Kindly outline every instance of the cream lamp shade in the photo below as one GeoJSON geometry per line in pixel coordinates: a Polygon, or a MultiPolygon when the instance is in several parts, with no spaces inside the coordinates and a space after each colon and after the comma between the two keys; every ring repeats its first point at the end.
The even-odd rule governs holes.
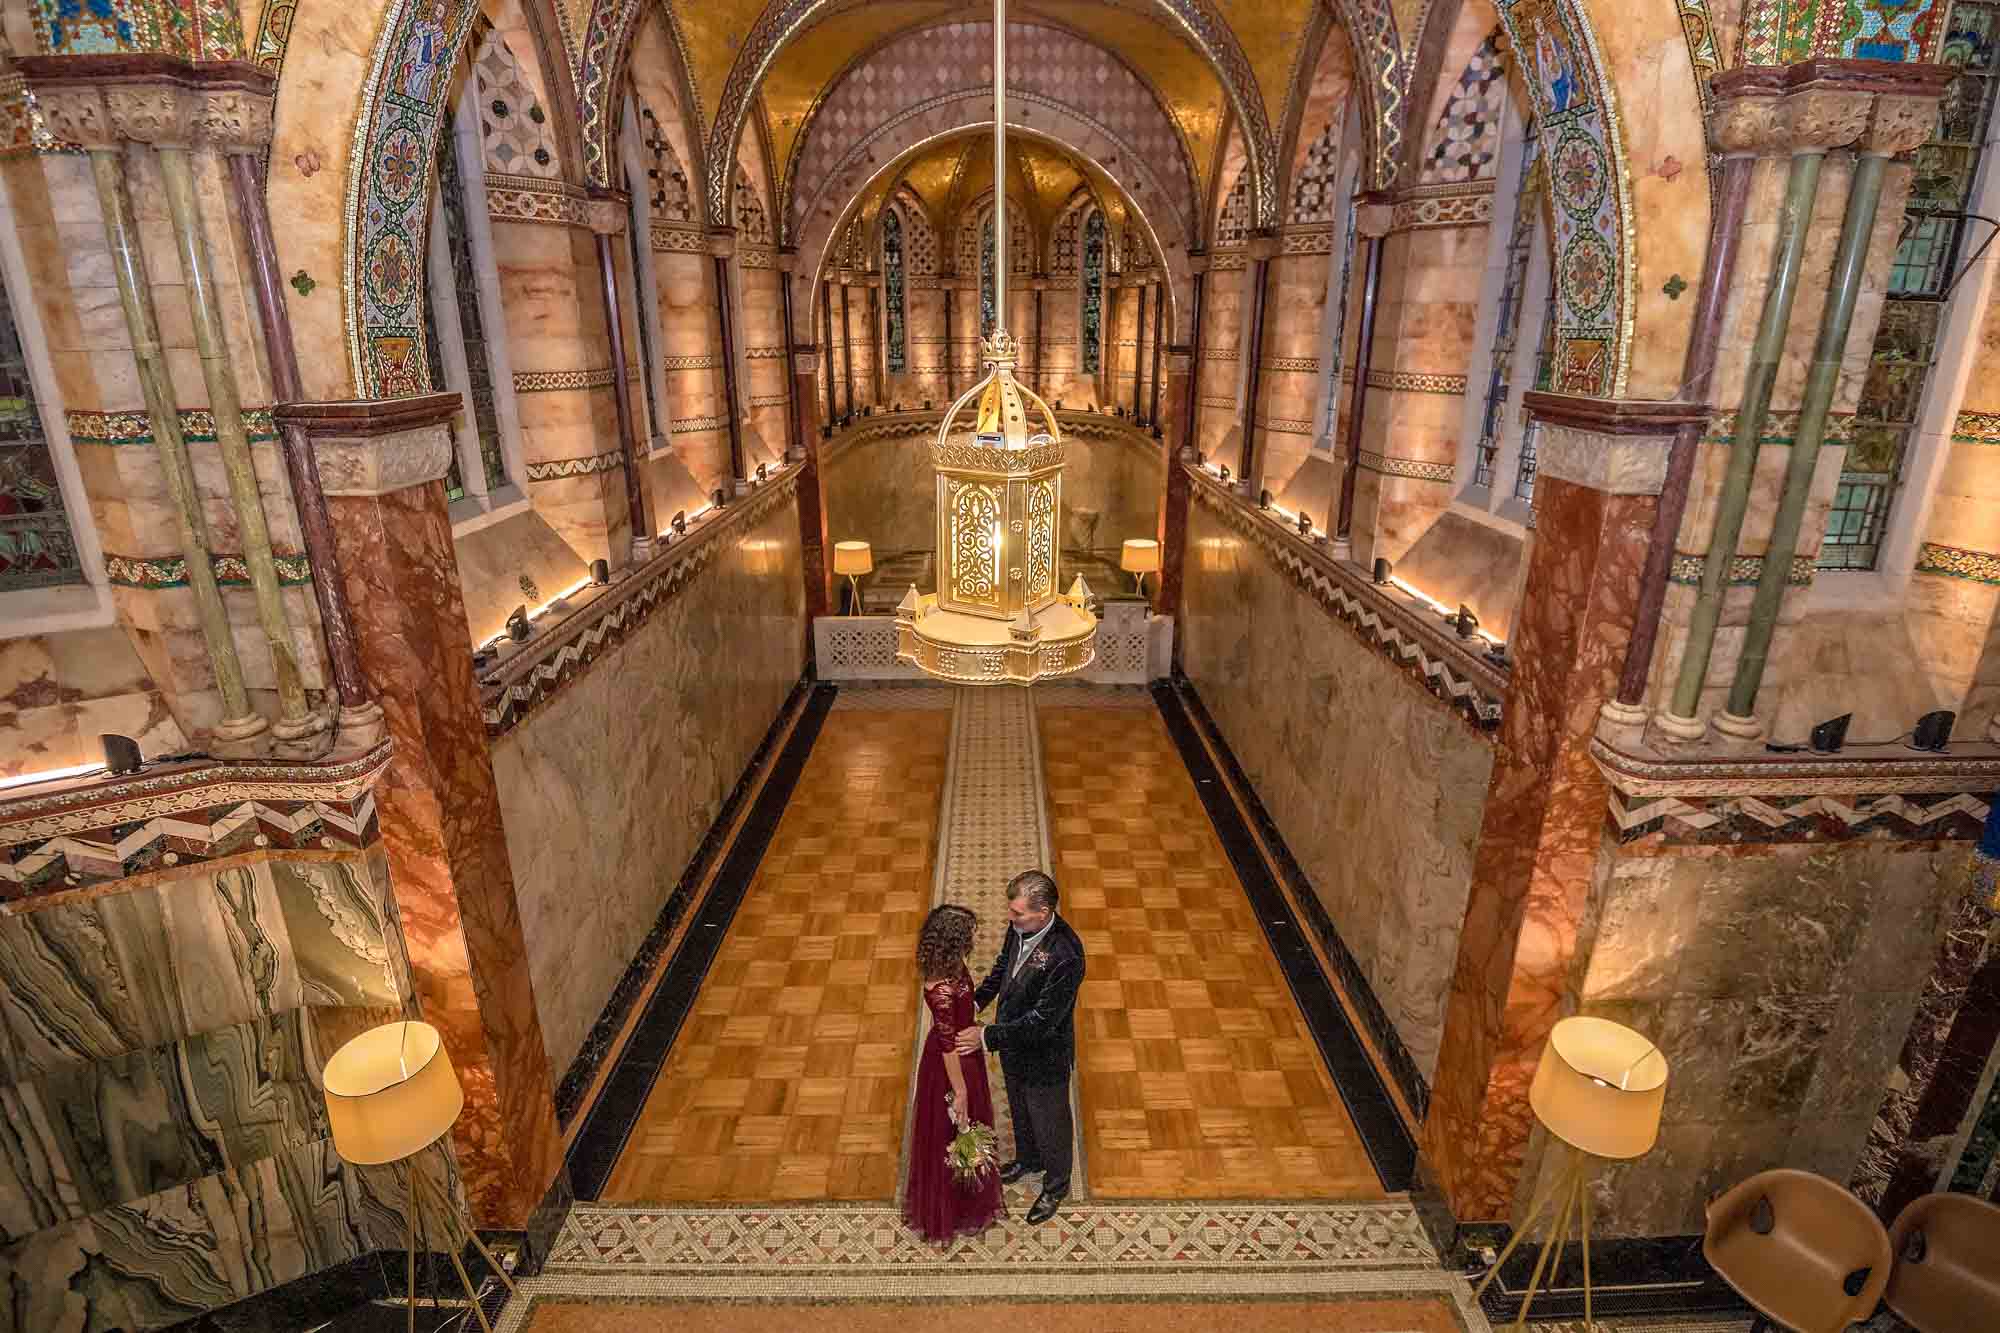
{"type": "Polygon", "coordinates": [[[1159,543],[1153,539],[1128,539],[1123,542],[1120,566],[1126,572],[1145,573],[1158,571],[1161,567],[1161,555],[1159,543]]]}
{"type": "Polygon", "coordinates": [[[841,541],[834,544],[834,572],[839,575],[854,576],[873,572],[871,544],[864,541],[841,541]]]}
{"type": "Polygon", "coordinates": [[[460,1114],[464,1096],[437,1030],[425,1022],[409,1021],[386,1024],[361,1034],[343,1045],[324,1066],[323,1084],[333,1145],[344,1160],[357,1165],[376,1165],[400,1161],[424,1149],[448,1132],[460,1114]]]}
{"type": "Polygon", "coordinates": [[[1586,1153],[1605,1158],[1628,1159],[1646,1154],[1657,1140],[1669,1067],[1663,1053],[1649,1039],[1625,1026],[1599,1018],[1571,1017],[1560,1020],[1551,1032],[1530,1087],[1529,1101],[1538,1119],[1557,1138],[1586,1153]]]}

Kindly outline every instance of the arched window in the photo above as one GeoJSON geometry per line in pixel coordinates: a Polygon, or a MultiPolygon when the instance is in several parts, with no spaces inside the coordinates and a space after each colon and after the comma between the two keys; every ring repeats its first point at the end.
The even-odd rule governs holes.
{"type": "MultiPolygon", "coordinates": [[[[436,221],[443,237],[445,270],[434,274],[427,295],[433,307],[427,312],[434,332],[442,327],[436,306],[448,300],[457,330],[456,345],[463,353],[464,390],[472,440],[462,442],[448,485],[455,485],[454,500],[465,495],[464,475],[475,464],[483,493],[498,491],[508,480],[497,406],[497,392],[473,246],[469,210],[460,167],[457,140],[448,127],[438,136],[436,221]]],[[[433,337],[432,372],[440,386],[452,382],[445,372],[442,339],[433,337]]]]}
{"type": "Polygon", "coordinates": [[[1081,305],[1080,328],[1082,343],[1081,370],[1085,375],[1098,373],[1101,362],[1103,293],[1106,257],[1106,231],[1103,212],[1093,209],[1084,223],[1080,288],[1081,305]]]}
{"type": "Polygon", "coordinates": [[[995,236],[993,215],[989,212],[984,221],[981,238],[980,261],[981,305],[981,338],[991,334],[996,318],[994,283],[995,257],[995,236]]]}
{"type": "Polygon", "coordinates": [[[1473,485],[1489,489],[1494,486],[1497,460],[1501,449],[1510,398],[1529,269],[1537,227],[1536,141],[1531,124],[1528,129],[1515,196],[1513,216],[1506,244],[1491,353],[1474,462],[1473,485]]]}
{"type": "Polygon", "coordinates": [[[1939,347],[1946,306],[1955,279],[1970,256],[1968,233],[1975,241],[1985,229],[1967,227],[2000,72],[2000,4],[1962,1],[1952,7],[1940,61],[1960,70],[1944,97],[1933,137],[1917,150],[1913,183],[1905,205],[1905,224],[1890,272],[1888,290],[1817,565],[1823,571],[1872,571],[1878,566],[1891,515],[1918,432],[1917,428],[1939,347]]]}
{"type": "Polygon", "coordinates": [[[901,374],[906,368],[903,233],[900,215],[894,207],[884,209],[882,227],[882,262],[886,327],[885,338],[887,371],[901,374]]]}
{"type": "Polygon", "coordinates": [[[654,440],[663,440],[665,433],[653,368],[656,364],[653,332],[654,314],[647,296],[653,290],[650,278],[650,228],[640,193],[633,189],[628,169],[624,174],[628,216],[627,234],[632,278],[637,298],[632,323],[636,325],[640,356],[639,377],[642,382],[650,432],[654,440]]]}
{"type": "Polygon", "coordinates": [[[53,457],[15,316],[12,292],[0,281],[0,592],[86,582],[81,559],[68,519],[53,457]]]}

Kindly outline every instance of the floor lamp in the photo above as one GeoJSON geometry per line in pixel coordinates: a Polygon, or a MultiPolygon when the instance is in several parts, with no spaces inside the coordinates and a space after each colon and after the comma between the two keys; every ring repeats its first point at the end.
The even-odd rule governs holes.
{"type": "Polygon", "coordinates": [[[858,576],[870,573],[873,569],[871,545],[865,541],[839,541],[834,544],[834,573],[847,577],[850,585],[850,614],[857,616],[864,614],[856,580],[858,576]]]}
{"type": "Polygon", "coordinates": [[[414,1333],[416,1316],[416,1237],[419,1216],[427,1214],[443,1222],[447,1251],[483,1331],[493,1332],[450,1235],[453,1222],[463,1226],[476,1249],[511,1294],[515,1284],[437,1184],[424,1176],[415,1158],[449,1132],[462,1110],[463,1093],[436,1028],[420,1021],[401,1021],[374,1028],[348,1041],[327,1062],[322,1076],[333,1146],[344,1161],[362,1167],[404,1162],[408,1175],[406,1202],[408,1330],[414,1333]]]}
{"type": "Polygon", "coordinates": [[[1570,1148],[1569,1160],[1551,1175],[1538,1192],[1528,1212],[1473,1295],[1476,1302],[1545,1212],[1553,1212],[1552,1229],[1542,1248],[1512,1328],[1522,1330],[1547,1266],[1552,1286],[1564,1243],[1573,1235],[1582,1241],[1584,1329],[1594,1333],[1590,1269],[1591,1179],[1594,1159],[1627,1160],[1645,1155],[1657,1140],[1669,1068],[1663,1053],[1648,1038],[1620,1024],[1597,1018],[1571,1017],[1558,1022],[1549,1035],[1528,1095],[1533,1113],[1548,1132],[1570,1148]]]}

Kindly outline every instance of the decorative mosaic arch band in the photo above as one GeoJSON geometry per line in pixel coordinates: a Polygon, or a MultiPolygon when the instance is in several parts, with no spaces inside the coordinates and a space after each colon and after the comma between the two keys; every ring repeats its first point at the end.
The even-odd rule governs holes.
{"type": "MultiPolygon", "coordinates": [[[[1242,128],[1251,155],[1259,226],[1276,226],[1278,221],[1276,143],[1254,73],[1228,25],[1210,11],[1204,0],[1155,0],[1159,8],[1186,35],[1216,73],[1242,128]]],[[[825,12],[844,5],[847,0],[774,0],[744,40],[725,86],[714,125],[710,128],[706,155],[709,161],[731,160],[757,88],[779,50],[825,12]]],[[[707,183],[708,212],[713,225],[724,225],[728,204],[726,183],[711,178],[707,183]]]]}
{"type": "Polygon", "coordinates": [[[1625,391],[1636,296],[1631,189],[1618,111],[1595,35],[1578,0],[1501,0],[1499,11],[1534,99],[1541,156],[1548,170],[1557,312],[1552,390],[1568,394],[1619,398],[1625,391]]]}
{"type": "Polygon", "coordinates": [[[391,10],[371,63],[357,120],[347,188],[343,293],[351,369],[358,397],[402,397],[424,393],[427,381],[421,298],[426,204],[433,170],[435,142],[451,71],[479,10],[467,0],[391,0],[391,10]]]}
{"type": "Polygon", "coordinates": [[[1817,56],[1907,62],[1930,59],[1942,27],[1937,21],[1948,6],[1933,0],[1750,0],[1744,7],[1741,30],[1741,64],[1778,65],[1797,63],[1817,56]]]}

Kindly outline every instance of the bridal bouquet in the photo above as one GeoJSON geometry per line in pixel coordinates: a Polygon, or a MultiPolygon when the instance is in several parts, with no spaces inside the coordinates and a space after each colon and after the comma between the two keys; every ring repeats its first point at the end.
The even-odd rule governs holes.
{"type": "Polygon", "coordinates": [[[993,1128],[969,1120],[948,1145],[946,1157],[958,1185],[965,1190],[977,1189],[997,1170],[997,1136],[993,1128]]]}

